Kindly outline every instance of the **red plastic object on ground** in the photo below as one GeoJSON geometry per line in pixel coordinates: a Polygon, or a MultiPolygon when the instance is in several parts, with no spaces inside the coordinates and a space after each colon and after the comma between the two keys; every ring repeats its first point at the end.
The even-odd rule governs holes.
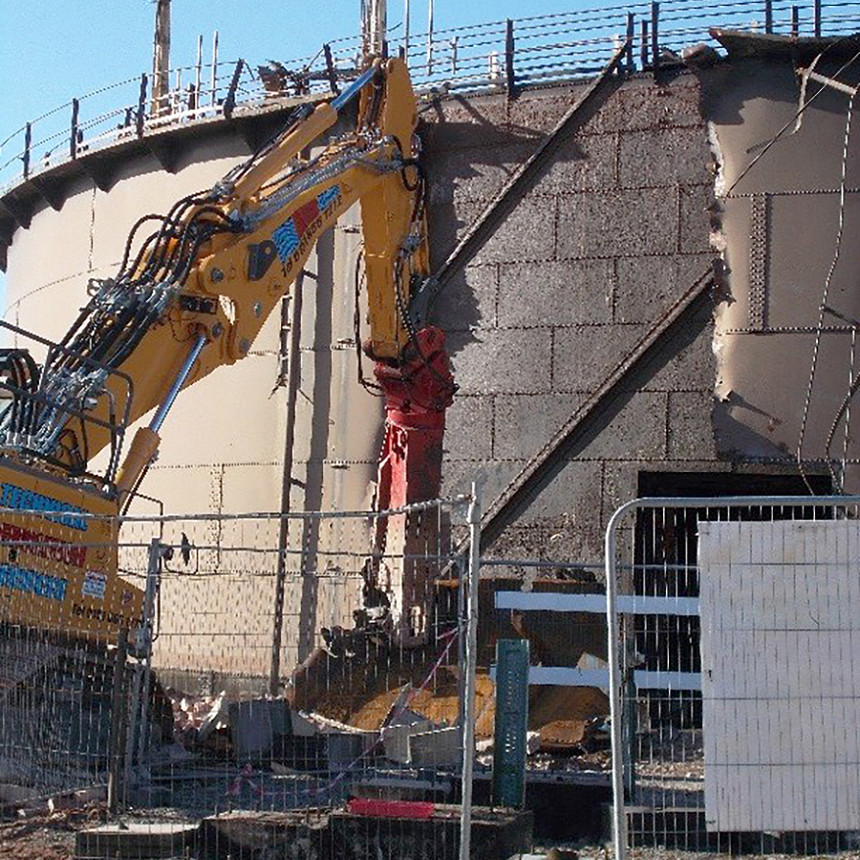
{"type": "Polygon", "coordinates": [[[419,801],[389,800],[366,798],[354,798],[348,801],[347,808],[351,814],[385,818],[404,818],[422,820],[430,819],[435,811],[435,804],[431,802],[419,801]]]}

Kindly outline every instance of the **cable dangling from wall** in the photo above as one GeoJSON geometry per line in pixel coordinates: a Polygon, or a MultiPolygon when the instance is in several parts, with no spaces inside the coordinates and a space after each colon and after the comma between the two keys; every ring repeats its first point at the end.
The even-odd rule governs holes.
{"type": "MultiPolygon", "coordinates": [[[[820,303],[811,364],[796,452],[796,459],[800,474],[809,492],[813,495],[813,491],[804,467],[802,451],[805,438],[821,343],[825,314],[828,308],[828,298],[831,285],[840,257],[844,232],[847,168],[854,102],[860,85],[857,86],[849,97],[842,154],[839,196],[838,224],[834,252],[825,280],[820,303]]],[[[843,414],[847,414],[850,403],[859,381],[855,379],[849,383],[848,392],[832,424],[826,447],[827,462],[836,486],[841,487],[842,481],[837,480],[829,454],[829,448],[838,423],[843,414]]],[[[845,463],[843,459],[842,476],[844,482],[845,463]]],[[[847,459],[847,448],[844,452],[847,459]]]]}

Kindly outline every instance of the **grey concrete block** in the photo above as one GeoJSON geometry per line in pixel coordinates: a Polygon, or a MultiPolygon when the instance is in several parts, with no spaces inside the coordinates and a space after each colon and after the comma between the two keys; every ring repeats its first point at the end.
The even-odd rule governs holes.
{"type": "Polygon", "coordinates": [[[501,326],[527,326],[545,322],[561,325],[577,325],[585,323],[610,323],[612,316],[611,306],[614,277],[614,268],[611,260],[566,260],[528,263],[502,264],[499,269],[498,319],[501,326]]]}
{"type": "Polygon", "coordinates": [[[431,269],[435,271],[441,266],[463,235],[486,207],[488,201],[477,200],[473,201],[461,201],[456,205],[451,201],[433,204],[428,207],[428,226],[431,262],[431,269]]]}
{"type": "Polygon", "coordinates": [[[481,130],[475,127],[476,145],[467,148],[449,149],[427,155],[426,163],[430,203],[491,198],[498,192],[515,171],[517,167],[531,155],[537,145],[535,141],[519,141],[498,145],[490,145],[481,138],[481,130]]]}
{"type": "Polygon", "coordinates": [[[448,459],[477,460],[490,459],[493,455],[493,396],[479,396],[457,395],[446,416],[446,427],[444,448],[448,459]]]}
{"type": "MultiPolygon", "coordinates": [[[[604,522],[608,522],[614,512],[622,505],[638,496],[638,477],[640,470],[646,470],[651,468],[651,463],[634,461],[612,461],[605,464],[603,488],[604,522]]],[[[626,525],[630,525],[629,521],[626,525]]]]}
{"type": "Polygon", "coordinates": [[[632,256],[676,253],[678,239],[677,212],[677,190],[673,187],[652,189],[573,194],[558,197],[558,257],[591,257],[632,256]]]}
{"type": "Polygon", "coordinates": [[[583,135],[568,137],[553,156],[552,160],[548,166],[544,168],[531,191],[536,194],[567,193],[578,191],[615,188],[618,184],[617,157],[617,139],[614,134],[606,135],[583,135]]]}
{"type": "Polygon", "coordinates": [[[710,216],[708,210],[714,199],[713,184],[683,185],[679,187],[679,224],[678,247],[679,252],[688,254],[709,252],[710,248],[710,216]]]}
{"type": "Polygon", "coordinates": [[[483,330],[472,334],[454,333],[448,338],[453,359],[454,374],[462,394],[499,393],[537,393],[550,390],[551,339],[547,329],[533,329],[525,330],[505,329],[501,330],[483,330]]]}
{"type": "Polygon", "coordinates": [[[555,247],[556,200],[553,196],[540,198],[526,198],[519,202],[510,214],[476,254],[475,262],[514,262],[549,259],[553,256],[555,247]]]}
{"type": "Polygon", "coordinates": [[[666,453],[666,437],[667,395],[661,392],[633,393],[619,411],[605,426],[601,427],[596,436],[571,454],[578,459],[608,459],[615,460],[640,459],[663,459],[666,453]]]}
{"type": "Polygon", "coordinates": [[[593,133],[601,133],[687,126],[704,126],[699,108],[700,88],[697,79],[691,74],[685,73],[671,83],[658,85],[651,80],[643,78],[630,81],[613,93],[609,99],[605,100],[602,109],[588,122],[587,130],[593,133]]]}
{"type": "Polygon", "coordinates": [[[574,462],[563,463],[557,474],[533,499],[517,519],[520,525],[545,522],[552,522],[557,532],[564,536],[555,540],[569,539],[578,532],[600,529],[600,505],[594,502],[602,495],[602,464],[598,462],[574,462]]]}
{"type": "Polygon", "coordinates": [[[641,336],[644,330],[642,326],[630,325],[610,325],[606,326],[587,326],[577,329],[561,329],[556,331],[553,353],[553,391],[594,391],[608,376],[641,336]]]}
{"type": "Polygon", "coordinates": [[[714,398],[712,393],[705,391],[700,392],[669,392],[669,411],[667,452],[670,459],[691,459],[716,458],[712,414],[714,406],[714,398]]]}
{"type": "Polygon", "coordinates": [[[682,183],[698,184],[712,182],[712,177],[707,168],[712,156],[708,143],[706,127],[702,125],[691,128],[661,128],[620,134],[618,155],[619,161],[619,181],[622,187],[640,187],[644,185],[658,185],[682,183]]]}
{"type": "Polygon", "coordinates": [[[504,460],[533,456],[544,446],[572,415],[585,397],[581,392],[560,394],[522,395],[497,395],[494,432],[494,455],[504,460]]]}
{"type": "Polygon", "coordinates": [[[497,325],[496,309],[498,268],[495,264],[480,266],[470,266],[456,273],[439,294],[432,308],[432,322],[447,332],[465,331],[478,327],[493,327],[497,325]]]}
{"type": "Polygon", "coordinates": [[[712,267],[714,257],[712,253],[703,254],[681,255],[672,257],[658,256],[631,258],[620,258],[617,262],[617,284],[615,298],[615,323],[651,323],[662,317],[665,313],[678,299],[707,270],[712,267]]]}
{"type": "Polygon", "coordinates": [[[431,153],[445,149],[475,145],[511,142],[512,132],[508,125],[508,99],[504,96],[492,95],[466,98],[454,97],[438,99],[425,107],[420,116],[419,132],[426,150],[431,153]]]}
{"type": "Polygon", "coordinates": [[[481,501],[482,509],[486,510],[499,495],[506,489],[510,482],[522,469],[525,461],[496,461],[490,460],[478,463],[463,461],[453,461],[446,459],[443,464],[442,498],[451,498],[457,495],[469,492],[473,481],[477,484],[478,494],[481,501]]]}
{"type": "MultiPolygon", "coordinates": [[[[598,517],[586,523],[581,522],[575,527],[560,519],[555,522],[547,521],[525,525],[514,523],[507,527],[493,542],[488,551],[496,558],[513,559],[534,559],[557,562],[561,565],[587,566],[596,572],[600,581],[600,562],[602,558],[603,532],[598,517]]],[[[500,573],[506,568],[496,568],[500,573]]],[[[599,508],[599,497],[596,501],[599,508]]]]}
{"type": "Polygon", "coordinates": [[[580,97],[588,85],[584,84],[575,86],[554,88],[550,90],[534,90],[522,92],[510,105],[508,117],[509,127],[522,133],[544,135],[550,132],[566,112],[580,97]]]}
{"type": "Polygon", "coordinates": [[[643,386],[649,390],[694,390],[711,392],[716,380],[716,361],[713,351],[713,325],[708,325],[706,329],[691,343],[685,347],[662,368],[643,386]]]}

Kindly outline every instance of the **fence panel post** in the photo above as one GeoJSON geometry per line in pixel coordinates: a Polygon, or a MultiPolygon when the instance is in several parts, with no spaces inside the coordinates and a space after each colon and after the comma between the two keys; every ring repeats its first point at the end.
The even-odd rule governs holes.
{"type": "Polygon", "coordinates": [[[141,77],[137,110],[136,121],[136,128],[137,136],[140,137],[143,135],[146,106],[148,82],[148,76],[144,73],[141,77]]]}
{"type": "Polygon", "coordinates": [[[765,33],[770,34],[773,32],[773,11],[772,0],[765,0],[765,7],[764,11],[765,17],[765,33]]]}
{"type": "Polygon", "coordinates": [[[477,495],[477,486],[473,483],[471,489],[471,498],[468,514],[469,537],[468,590],[466,594],[465,682],[464,689],[465,694],[463,740],[462,789],[462,806],[460,824],[460,860],[470,860],[471,815],[475,736],[475,716],[478,608],[480,568],[480,547],[481,515],[480,502],[477,495]]]}
{"type": "Polygon", "coordinates": [[[653,70],[655,77],[659,67],[659,2],[651,2],[651,57],[653,70]]]}
{"type": "Polygon", "coordinates": [[[797,38],[799,34],[799,6],[791,6],[791,15],[790,34],[792,38],[797,38]]]}
{"type": "Polygon", "coordinates": [[[119,798],[123,788],[125,768],[123,764],[125,745],[124,737],[128,714],[124,706],[127,700],[125,679],[128,642],[128,630],[124,628],[120,630],[117,651],[115,657],[111,706],[108,788],[108,809],[111,814],[115,814],[119,807],[119,798]]]}
{"type": "Polygon", "coordinates": [[[79,117],[79,100],[75,97],[72,101],[72,111],[70,131],[70,158],[74,160],[77,156],[78,129],[79,117]]]}
{"type": "Polygon", "coordinates": [[[30,170],[31,142],[32,134],[31,127],[31,123],[27,121],[25,128],[24,145],[24,149],[22,157],[23,167],[23,174],[24,180],[28,178],[30,170]]]}
{"type": "Polygon", "coordinates": [[[621,649],[617,597],[617,525],[627,510],[627,506],[622,506],[612,516],[607,526],[605,537],[605,557],[606,603],[608,646],[607,653],[609,684],[612,771],[611,776],[613,803],[612,807],[614,860],[625,860],[627,845],[627,820],[625,804],[623,763],[624,759],[623,744],[624,739],[622,709],[621,649]]]}
{"type": "Polygon", "coordinates": [[[513,96],[515,91],[514,48],[515,50],[514,31],[514,21],[511,19],[507,19],[506,24],[505,51],[505,60],[506,90],[509,97],[513,96]]]}
{"type": "Polygon", "coordinates": [[[822,22],[822,7],[821,0],[814,0],[813,19],[813,34],[815,38],[821,38],[822,22]]]}
{"type": "Polygon", "coordinates": [[[626,28],[626,41],[627,39],[625,58],[625,62],[627,74],[632,74],[635,70],[633,55],[633,44],[635,36],[635,17],[633,13],[627,13],[626,28]]]}

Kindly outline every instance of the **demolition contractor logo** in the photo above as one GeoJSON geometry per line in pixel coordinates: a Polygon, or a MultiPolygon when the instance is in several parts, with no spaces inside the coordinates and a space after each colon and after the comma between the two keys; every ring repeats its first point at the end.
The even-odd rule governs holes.
{"type": "Polygon", "coordinates": [[[272,240],[276,247],[285,272],[289,273],[306,252],[311,242],[324,223],[333,216],[341,201],[341,193],[339,185],[333,185],[299,208],[272,233],[272,240]]]}

